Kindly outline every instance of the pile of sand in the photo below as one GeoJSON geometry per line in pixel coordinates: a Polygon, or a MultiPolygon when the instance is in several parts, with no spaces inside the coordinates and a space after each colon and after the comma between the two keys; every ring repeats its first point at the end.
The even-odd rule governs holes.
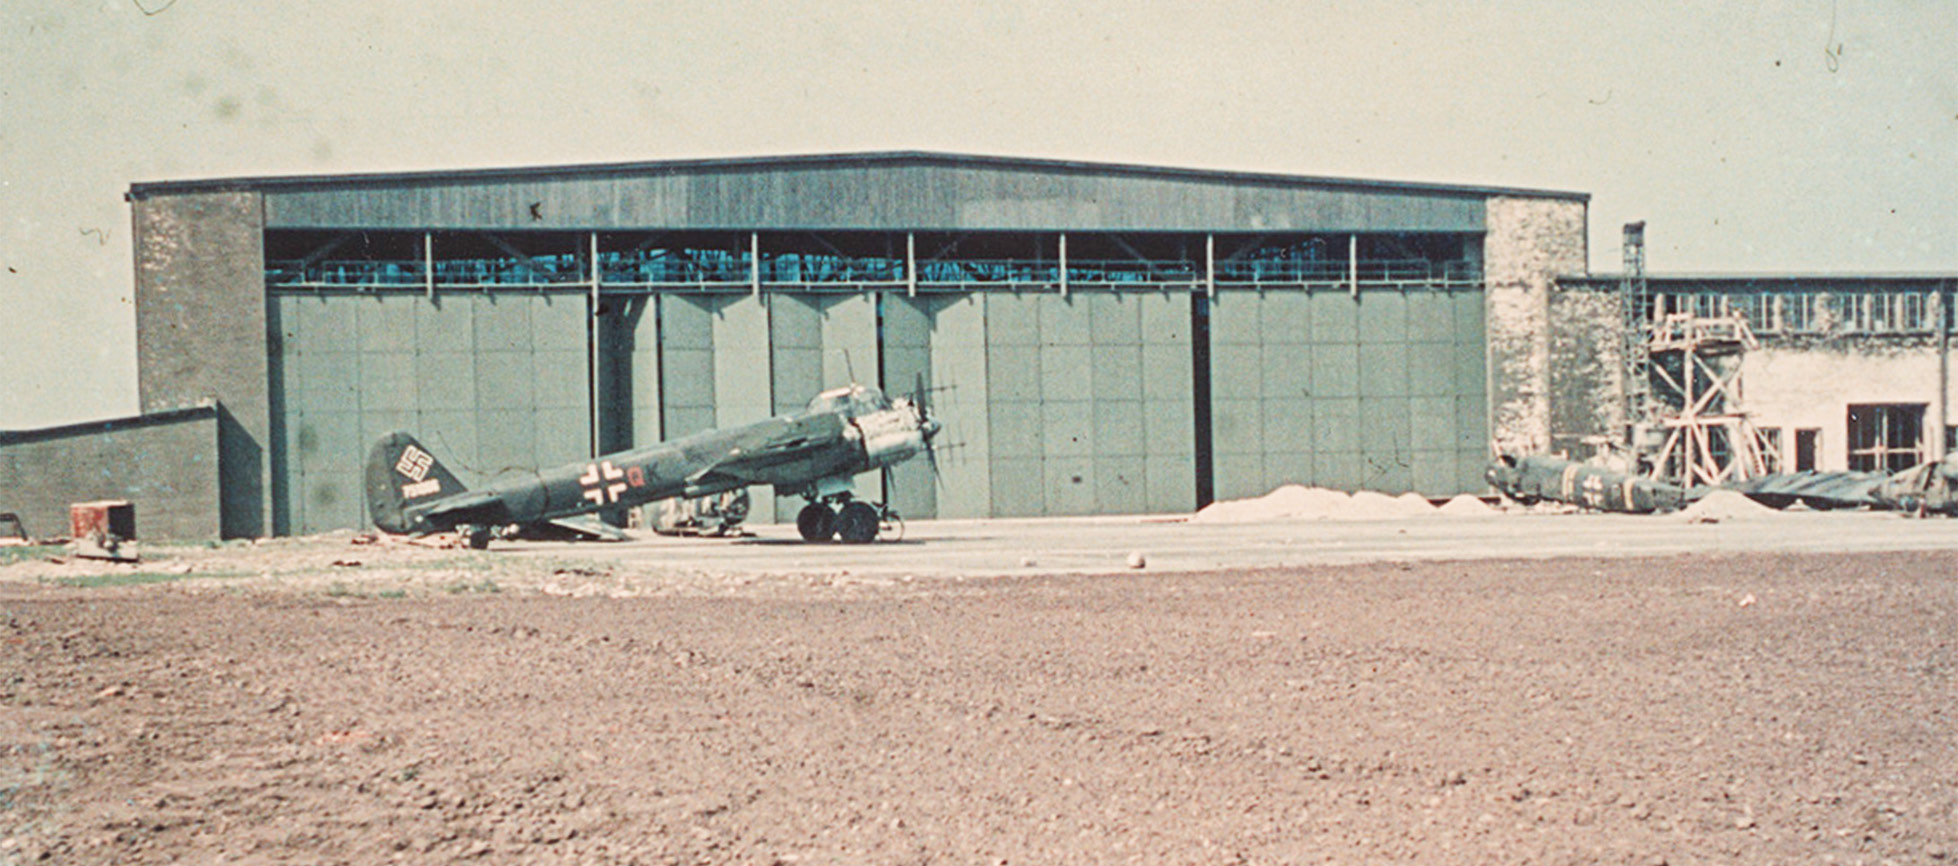
{"type": "Polygon", "coordinates": [[[1211,523],[1240,523],[1306,520],[1361,520],[1392,519],[1434,514],[1436,510],[1425,498],[1411,492],[1397,497],[1370,491],[1348,494],[1341,491],[1287,484],[1262,497],[1214,502],[1192,517],[1192,522],[1211,523]]]}
{"type": "Polygon", "coordinates": [[[1470,494],[1462,494],[1454,497],[1437,509],[1440,514],[1452,517],[1484,517],[1499,516],[1501,512],[1489,505],[1480,498],[1470,494]]]}
{"type": "Polygon", "coordinates": [[[1776,511],[1732,490],[1715,490],[1678,513],[1681,518],[1692,523],[1716,523],[1728,520],[1766,517],[1776,515],[1776,511]]]}

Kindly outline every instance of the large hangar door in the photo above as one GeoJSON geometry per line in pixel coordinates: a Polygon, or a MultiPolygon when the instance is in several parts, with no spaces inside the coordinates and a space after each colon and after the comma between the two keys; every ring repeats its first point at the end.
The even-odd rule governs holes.
{"type": "Polygon", "coordinates": [[[1187,511],[1194,506],[1194,454],[1189,299],[1187,293],[1087,291],[1069,295],[995,292],[986,294],[986,371],[992,514],[996,516],[1071,515],[1187,511]]]}
{"type": "Polygon", "coordinates": [[[1360,291],[1272,290],[1220,290],[1210,305],[1213,462],[1217,499],[1259,496],[1286,482],[1340,489],[1443,496],[1484,489],[1480,471],[1486,457],[1486,394],[1482,293],[1475,290],[1360,291]]]}
{"type": "Polygon", "coordinates": [[[590,414],[585,295],[525,293],[423,295],[378,293],[362,294],[274,294],[270,301],[277,365],[272,374],[275,435],[273,455],[277,532],[299,534],[368,526],[362,487],[362,467],[371,443],[395,429],[412,432],[472,488],[505,473],[565,463],[589,454],[590,414]]]}

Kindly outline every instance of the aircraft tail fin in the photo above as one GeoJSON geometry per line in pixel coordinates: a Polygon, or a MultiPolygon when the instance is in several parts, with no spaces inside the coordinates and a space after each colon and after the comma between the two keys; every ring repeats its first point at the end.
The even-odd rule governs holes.
{"type": "Polygon", "coordinates": [[[373,446],[365,470],[365,486],[370,516],[376,527],[391,533],[426,531],[418,514],[410,514],[412,507],[465,492],[466,488],[453,474],[410,434],[397,432],[384,437],[373,446]]]}

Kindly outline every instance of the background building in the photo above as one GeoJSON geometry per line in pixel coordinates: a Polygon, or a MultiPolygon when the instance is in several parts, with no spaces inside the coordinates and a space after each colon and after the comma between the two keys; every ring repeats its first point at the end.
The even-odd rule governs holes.
{"type": "MultiPolygon", "coordinates": [[[[1642,276],[1649,316],[1741,317],[1758,343],[1738,352],[1738,403],[1763,437],[1769,471],[1897,471],[1947,455],[1955,443],[1950,405],[1952,298],[1958,275],[1910,274],[1876,276],[1835,274],[1701,275],[1655,273],[1642,276]]],[[[1557,445],[1581,456],[1586,437],[1622,437],[1623,373],[1610,368],[1623,356],[1608,337],[1590,344],[1602,361],[1597,368],[1571,377],[1559,400],[1557,445]]],[[[1561,277],[1553,308],[1562,325],[1552,330],[1566,334],[1622,335],[1620,305],[1623,274],[1561,277]]]]}
{"type": "MultiPolygon", "coordinates": [[[[218,400],[224,534],[303,533],[365,524],[358,471],[369,443],[396,428],[417,432],[470,482],[797,409],[819,389],[855,380],[903,393],[922,381],[956,448],[943,455],[938,485],[919,461],[859,485],[911,517],[959,517],[1188,511],[1212,499],[1258,494],[1284,482],[1442,496],[1480,490],[1490,440],[1524,451],[1550,446],[1553,346],[1549,339],[1553,275],[1584,271],[1585,194],[914,153],[892,153],[456,172],[185,181],[132,185],[141,402],[145,411],[218,400]]],[[[793,514],[763,493],[757,513],[793,514]]]]}

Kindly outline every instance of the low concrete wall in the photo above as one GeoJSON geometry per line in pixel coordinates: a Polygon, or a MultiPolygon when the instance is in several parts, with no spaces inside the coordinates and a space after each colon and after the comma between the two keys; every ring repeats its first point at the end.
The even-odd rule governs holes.
{"type": "Polygon", "coordinates": [[[139,539],[199,540],[219,538],[222,527],[220,502],[219,409],[213,404],[120,419],[27,431],[0,432],[0,512],[16,512],[28,532],[37,537],[65,536],[68,532],[68,510],[70,503],[106,499],[125,499],[133,502],[139,539]]]}

